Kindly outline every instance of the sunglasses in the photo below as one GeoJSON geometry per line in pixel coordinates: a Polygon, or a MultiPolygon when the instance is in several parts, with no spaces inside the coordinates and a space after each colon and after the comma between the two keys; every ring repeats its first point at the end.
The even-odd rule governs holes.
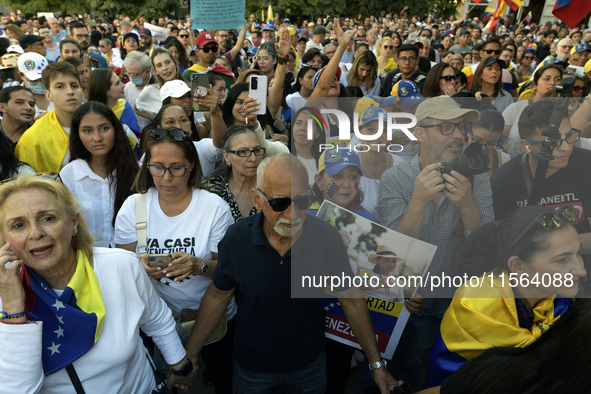
{"type": "Polygon", "coordinates": [[[394,46],[392,45],[384,45],[383,47],[384,49],[388,49],[390,50],[394,49],[394,46]]]}
{"type": "Polygon", "coordinates": [[[529,56],[524,56],[524,59],[533,60],[534,58],[535,57],[529,56]]]}
{"type": "Polygon", "coordinates": [[[450,75],[446,76],[441,76],[440,79],[446,80],[444,81],[448,83],[452,82],[455,82],[456,80],[456,76],[454,75],[450,75]]]}
{"type": "Polygon", "coordinates": [[[501,50],[494,50],[488,49],[490,50],[483,50],[483,52],[485,52],[490,55],[490,54],[494,53],[495,55],[499,55],[501,54],[501,50]]]}
{"type": "Polygon", "coordinates": [[[298,210],[306,210],[309,205],[311,197],[309,196],[301,196],[294,199],[287,197],[278,197],[269,199],[265,195],[258,187],[257,190],[264,198],[269,204],[272,210],[276,212],[284,212],[293,202],[296,206],[298,210]]]}
{"type": "Polygon", "coordinates": [[[184,38],[188,38],[189,36],[190,35],[186,35],[182,34],[183,35],[179,35],[179,37],[184,38]]]}
{"type": "Polygon", "coordinates": [[[212,46],[210,47],[198,47],[198,49],[200,49],[205,53],[209,53],[211,50],[213,53],[217,53],[219,48],[218,46],[212,46]]]}
{"type": "Polygon", "coordinates": [[[570,223],[574,223],[578,221],[579,217],[575,209],[572,205],[566,205],[554,212],[547,212],[537,216],[523,229],[510,245],[509,250],[512,251],[515,246],[522,240],[536,223],[540,224],[546,231],[554,231],[563,227],[563,225],[570,223]]]}
{"type": "Polygon", "coordinates": [[[578,92],[583,90],[584,88],[584,86],[574,86],[573,89],[574,92],[578,92]]]}
{"type": "MultiPolygon", "coordinates": [[[[41,177],[45,179],[54,180],[58,180],[63,183],[59,174],[60,173],[52,172],[44,172],[40,173],[32,174],[32,176],[39,177],[41,177]]],[[[8,178],[0,182],[0,185],[13,181],[17,178],[8,178]]]]}
{"type": "Polygon", "coordinates": [[[177,129],[171,129],[173,130],[165,129],[155,129],[150,131],[149,136],[152,140],[157,141],[161,140],[168,134],[172,140],[178,142],[182,142],[189,138],[189,133],[183,130],[177,129]]]}

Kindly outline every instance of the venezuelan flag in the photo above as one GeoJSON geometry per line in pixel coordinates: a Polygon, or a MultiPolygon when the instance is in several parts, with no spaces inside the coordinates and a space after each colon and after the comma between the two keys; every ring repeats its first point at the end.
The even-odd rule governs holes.
{"type": "Polygon", "coordinates": [[[570,27],[573,28],[579,24],[591,11],[591,1],[587,0],[557,0],[554,6],[552,13],[570,27]]]}
{"type": "Polygon", "coordinates": [[[524,1],[524,0],[504,0],[507,4],[513,11],[516,11],[523,5],[524,1]]]}
{"type": "Polygon", "coordinates": [[[492,31],[495,27],[499,18],[503,16],[505,14],[507,7],[507,3],[503,0],[498,0],[498,3],[494,13],[492,17],[486,27],[492,31]]]}
{"type": "Polygon", "coordinates": [[[483,21],[487,21],[494,15],[495,9],[489,6],[487,6],[484,12],[483,17],[483,21]]]}
{"type": "Polygon", "coordinates": [[[66,289],[58,297],[49,285],[34,272],[25,266],[21,272],[21,281],[24,287],[26,300],[25,304],[26,310],[32,313],[34,320],[43,322],[42,345],[42,362],[45,375],[50,375],[68,366],[88,352],[94,345],[98,339],[102,330],[105,311],[101,290],[96,276],[89,262],[88,257],[79,249],[76,253],[77,263],[76,270],[66,289]]]}
{"type": "Polygon", "coordinates": [[[134,112],[132,107],[127,101],[123,99],[119,99],[115,105],[112,109],[115,114],[124,126],[126,132],[134,153],[139,157],[139,139],[141,136],[141,131],[137,122],[137,119],[134,112]]]}
{"type": "Polygon", "coordinates": [[[531,11],[526,15],[525,20],[528,24],[531,23],[532,13],[531,11]]]}
{"type": "Polygon", "coordinates": [[[274,21],[274,17],[272,9],[272,6],[269,4],[267,16],[267,23],[275,22],[274,21]]]}
{"type": "Polygon", "coordinates": [[[508,274],[495,269],[495,279],[491,288],[489,274],[485,274],[482,288],[463,287],[458,290],[443,318],[438,336],[429,357],[429,374],[425,384],[426,388],[440,385],[449,376],[467,361],[479,355],[486,350],[495,347],[526,347],[536,340],[562,315],[566,312],[571,299],[550,297],[539,302],[533,310],[533,324],[530,330],[520,327],[514,292],[508,284],[508,274]],[[501,282],[503,275],[505,287],[501,282]]]}

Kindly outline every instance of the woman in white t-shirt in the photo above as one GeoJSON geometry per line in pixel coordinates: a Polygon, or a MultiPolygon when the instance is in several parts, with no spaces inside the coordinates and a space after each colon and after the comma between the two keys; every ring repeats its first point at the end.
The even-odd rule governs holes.
{"type": "Polygon", "coordinates": [[[60,175],[62,181],[81,203],[91,232],[96,238],[96,247],[114,247],[114,223],[117,213],[126,199],[132,194],[131,188],[139,169],[136,158],[127,135],[113,111],[104,104],[97,102],[90,102],[81,106],[73,115],[69,146],[72,161],[61,170],[60,175]]]}
{"type": "Polygon", "coordinates": [[[152,72],[156,79],[156,83],[145,87],[139,95],[135,104],[136,113],[149,119],[153,119],[160,109],[162,105],[160,94],[160,89],[166,82],[177,79],[186,82],[182,76],[178,63],[167,49],[163,48],[155,48],[152,52],[150,57],[152,65],[152,72]]]}
{"type": "Polygon", "coordinates": [[[297,157],[302,163],[308,172],[309,186],[315,183],[315,176],[318,172],[318,160],[322,153],[320,149],[321,145],[326,143],[326,134],[324,130],[324,120],[322,116],[316,109],[308,107],[302,107],[295,115],[292,124],[292,138],[291,153],[297,157]],[[308,139],[308,120],[312,120],[313,139],[308,139]]]}
{"type": "MultiPolygon", "coordinates": [[[[145,207],[138,207],[146,210],[147,234],[147,254],[139,260],[148,276],[155,280],[156,286],[175,317],[180,317],[184,310],[198,311],[203,296],[212,281],[217,263],[218,245],[229,226],[234,223],[228,204],[216,195],[201,189],[201,173],[197,152],[188,132],[178,129],[166,130],[150,130],[145,159],[134,183],[134,190],[145,195],[145,207]],[[171,254],[172,260],[170,266],[158,267],[148,265],[149,256],[156,254],[171,254]]],[[[232,393],[232,346],[236,305],[233,299],[227,307],[228,330],[224,338],[203,348],[201,352],[204,362],[209,366],[216,393],[232,393]]],[[[137,193],[126,200],[118,214],[115,227],[115,242],[117,247],[136,252],[138,242],[136,206],[138,197],[137,193]]]]}

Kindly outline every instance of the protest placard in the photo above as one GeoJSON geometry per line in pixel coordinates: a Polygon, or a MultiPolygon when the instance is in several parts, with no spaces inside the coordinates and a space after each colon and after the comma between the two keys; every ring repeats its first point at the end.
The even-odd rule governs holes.
{"type": "Polygon", "coordinates": [[[193,29],[205,30],[226,29],[240,29],[244,27],[245,4],[245,0],[200,0],[191,2],[191,11],[192,25],[193,29]]]}

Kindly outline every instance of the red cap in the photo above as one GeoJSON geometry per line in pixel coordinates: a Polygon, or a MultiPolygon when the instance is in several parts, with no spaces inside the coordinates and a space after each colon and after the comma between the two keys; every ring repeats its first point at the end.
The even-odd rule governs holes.
{"type": "Polygon", "coordinates": [[[199,34],[196,39],[196,46],[204,46],[210,43],[215,43],[216,45],[218,44],[214,37],[212,33],[206,32],[202,32],[204,33],[199,34]]]}

